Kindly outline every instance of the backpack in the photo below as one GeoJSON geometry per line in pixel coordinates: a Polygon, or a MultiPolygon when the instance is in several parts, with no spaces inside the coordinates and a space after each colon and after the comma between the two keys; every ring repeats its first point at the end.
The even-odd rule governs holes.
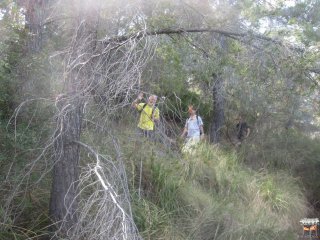
{"type": "MultiPolygon", "coordinates": [[[[197,123],[200,130],[199,118],[198,120],[198,115],[196,115],[197,123]]],[[[200,133],[201,135],[201,132],[200,133]]]]}

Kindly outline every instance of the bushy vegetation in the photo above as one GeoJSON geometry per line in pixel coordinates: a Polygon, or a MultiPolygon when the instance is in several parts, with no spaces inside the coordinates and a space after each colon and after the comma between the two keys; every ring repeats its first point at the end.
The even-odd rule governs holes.
{"type": "Polygon", "coordinates": [[[142,180],[141,186],[141,196],[134,196],[135,201],[133,206],[137,224],[146,239],[295,239],[300,229],[298,223],[300,219],[308,213],[308,206],[298,180],[282,171],[272,173],[267,170],[255,171],[240,163],[235,151],[224,151],[218,147],[206,144],[202,144],[192,155],[164,157],[158,156],[156,146],[142,146],[132,160],[137,172],[142,167],[142,179],[137,176],[132,176],[135,186],[142,180]]]}
{"type": "Polygon", "coordinates": [[[284,171],[300,180],[301,187],[306,190],[305,193],[309,201],[314,208],[311,215],[316,216],[317,214],[319,194],[319,187],[317,179],[320,177],[319,172],[320,161],[318,157],[320,153],[319,150],[319,139],[310,136],[293,129],[288,129],[277,132],[267,131],[262,137],[256,138],[256,141],[252,141],[251,143],[244,146],[239,153],[244,163],[245,164],[256,170],[263,169],[267,169],[271,172],[284,171]]]}

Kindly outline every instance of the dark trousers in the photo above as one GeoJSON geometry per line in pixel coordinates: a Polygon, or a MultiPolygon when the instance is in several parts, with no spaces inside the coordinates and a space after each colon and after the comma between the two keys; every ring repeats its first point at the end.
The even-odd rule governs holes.
{"type": "Polygon", "coordinates": [[[155,139],[155,134],[154,130],[146,130],[139,128],[138,129],[139,136],[145,137],[150,139],[153,140],[155,139]]]}

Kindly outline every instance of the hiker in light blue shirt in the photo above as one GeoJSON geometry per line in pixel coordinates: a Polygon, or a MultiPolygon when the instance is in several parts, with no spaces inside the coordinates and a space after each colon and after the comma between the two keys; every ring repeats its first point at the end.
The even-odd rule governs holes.
{"type": "Polygon", "coordinates": [[[201,117],[196,114],[196,110],[193,106],[189,106],[188,112],[190,117],[187,120],[183,131],[181,135],[182,139],[186,134],[188,142],[191,141],[195,143],[200,141],[200,137],[203,136],[204,132],[203,127],[203,122],[201,118],[201,117]]]}

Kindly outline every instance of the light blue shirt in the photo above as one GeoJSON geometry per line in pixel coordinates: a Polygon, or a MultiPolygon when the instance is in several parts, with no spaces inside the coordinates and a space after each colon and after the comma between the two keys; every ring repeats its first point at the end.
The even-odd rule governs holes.
{"type": "Polygon", "coordinates": [[[187,138],[195,137],[199,137],[200,135],[200,126],[203,125],[203,122],[200,116],[198,116],[193,120],[192,121],[190,117],[186,122],[186,123],[185,127],[187,128],[187,138]]]}

